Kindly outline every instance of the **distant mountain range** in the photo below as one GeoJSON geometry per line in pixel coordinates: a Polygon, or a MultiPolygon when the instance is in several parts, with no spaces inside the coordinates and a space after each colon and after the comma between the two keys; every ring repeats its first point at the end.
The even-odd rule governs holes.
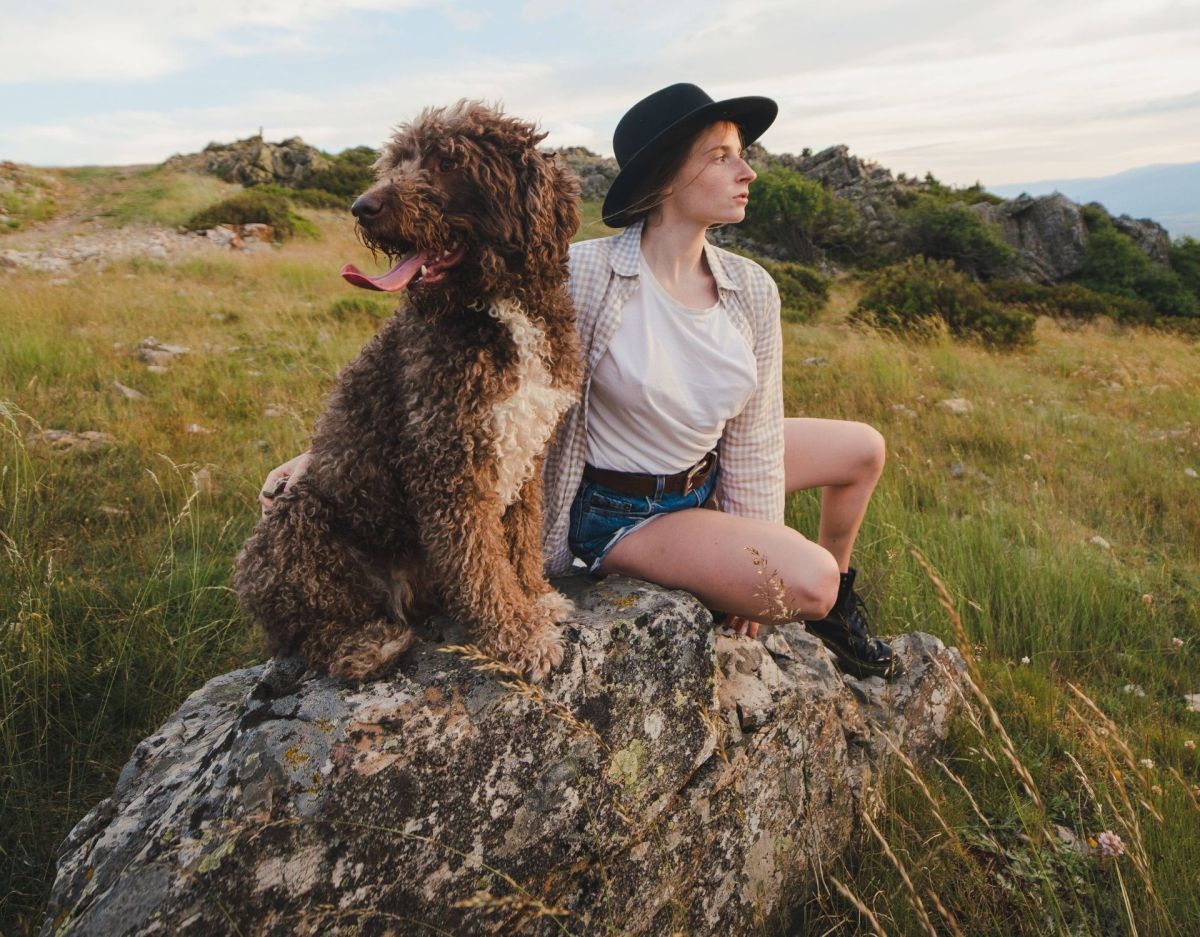
{"type": "Polygon", "coordinates": [[[1181,164],[1158,164],[1141,167],[1102,177],[1052,180],[984,187],[989,191],[1005,198],[1013,198],[1023,192],[1035,197],[1057,191],[1077,203],[1100,202],[1113,215],[1127,214],[1135,218],[1150,218],[1159,223],[1175,238],[1187,235],[1200,239],[1200,162],[1181,164]]]}

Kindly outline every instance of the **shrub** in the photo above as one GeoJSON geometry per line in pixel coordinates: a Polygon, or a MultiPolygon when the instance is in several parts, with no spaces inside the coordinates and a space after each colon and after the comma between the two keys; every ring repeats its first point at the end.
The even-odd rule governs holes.
{"type": "Polygon", "coordinates": [[[321,209],[348,210],[354,199],[335,194],[322,189],[308,188],[290,190],[289,195],[294,201],[309,207],[321,209]]]}
{"type": "Polygon", "coordinates": [[[821,261],[828,253],[840,259],[853,260],[868,252],[861,218],[854,206],[830,193],[819,183],[808,179],[798,172],[781,167],[774,167],[761,173],[754,183],[745,219],[739,228],[751,239],[781,247],[792,260],[808,263],[821,261]]]}
{"type": "Polygon", "coordinates": [[[760,258],[758,262],[769,272],[779,289],[783,320],[791,322],[809,322],[828,300],[830,279],[815,270],[795,262],[765,260],[760,258]]]}
{"type": "Polygon", "coordinates": [[[1087,321],[1100,315],[1122,321],[1153,322],[1157,317],[1154,307],[1145,301],[1092,290],[1077,283],[1066,283],[1050,286],[1018,280],[994,280],[983,286],[990,299],[1006,304],[1020,304],[1035,313],[1058,318],[1066,318],[1087,321]]]}
{"type": "Polygon", "coordinates": [[[917,256],[876,271],[868,278],[866,291],[851,316],[852,321],[865,322],[901,335],[928,337],[944,327],[955,337],[976,339],[991,348],[1014,348],[1033,344],[1034,314],[1018,307],[1006,306],[989,299],[981,286],[949,262],[917,256]]]}
{"type": "Polygon", "coordinates": [[[1172,269],[1165,269],[1153,263],[1131,238],[1117,230],[1106,217],[1099,221],[1088,221],[1090,232],[1085,250],[1084,263],[1075,281],[1090,289],[1148,303],[1160,314],[1168,316],[1200,316],[1200,299],[1185,286],[1185,281],[1172,269]]]}
{"type": "MultiPolygon", "coordinates": [[[[958,189],[946,185],[934,177],[932,172],[927,171],[921,186],[921,194],[946,202],[964,202],[968,204],[974,204],[978,202],[986,202],[992,204],[1002,204],[1006,199],[985,190],[979,180],[970,186],[958,189]]],[[[906,181],[905,173],[899,173],[898,181],[906,181]]]]}
{"type": "Polygon", "coordinates": [[[277,239],[284,239],[293,236],[297,230],[297,219],[290,210],[288,199],[284,196],[260,187],[245,191],[196,213],[184,225],[191,230],[201,230],[224,224],[229,225],[264,223],[272,226],[277,239]]]}
{"type": "Polygon", "coordinates": [[[1080,211],[1082,219],[1088,232],[1092,233],[1106,227],[1112,228],[1111,218],[1106,209],[1098,203],[1089,203],[1081,207],[1080,211]]]}
{"type": "Polygon", "coordinates": [[[1026,280],[1001,278],[989,281],[982,285],[989,299],[1005,304],[1020,304],[1040,313],[1050,314],[1051,300],[1053,287],[1026,280]]]}
{"type": "Polygon", "coordinates": [[[1179,278],[1189,292],[1200,299],[1200,242],[1190,236],[1186,236],[1172,244],[1169,255],[1171,268],[1179,278]]]}
{"type": "Polygon", "coordinates": [[[1099,316],[1106,316],[1121,321],[1151,322],[1157,317],[1152,305],[1144,300],[1095,291],[1078,283],[1063,283],[1052,288],[1050,296],[1050,307],[1048,314],[1080,319],[1089,319],[1099,316]]]}
{"type": "Polygon", "coordinates": [[[902,209],[900,217],[901,231],[899,242],[904,253],[951,261],[960,269],[978,278],[990,279],[1010,272],[1015,268],[1016,252],[1004,241],[996,228],[986,222],[965,203],[957,201],[948,202],[928,195],[920,195],[909,208],[902,209]]]}
{"type": "MultiPolygon", "coordinates": [[[[356,146],[329,157],[333,164],[328,168],[314,172],[304,179],[304,188],[299,191],[322,192],[333,198],[335,205],[319,207],[345,207],[374,183],[375,175],[372,165],[379,155],[378,151],[366,146],[356,146]]],[[[317,197],[311,194],[309,198],[317,197]]]]}

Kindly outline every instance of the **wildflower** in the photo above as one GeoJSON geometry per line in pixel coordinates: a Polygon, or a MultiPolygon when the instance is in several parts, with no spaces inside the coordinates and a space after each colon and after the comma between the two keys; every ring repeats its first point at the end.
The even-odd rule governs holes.
{"type": "Polygon", "coordinates": [[[1122,689],[1125,694],[1129,695],[1133,695],[1139,698],[1143,698],[1147,695],[1144,690],[1140,685],[1130,684],[1125,684],[1122,689]]]}
{"type": "Polygon", "coordinates": [[[1020,661],[1022,665],[1028,665],[1032,662],[1028,656],[1023,656],[1020,661]]]}
{"type": "Polygon", "coordinates": [[[1176,636],[1172,638],[1172,645],[1173,649],[1178,650],[1182,648],[1184,644],[1184,640],[1176,636]]]}
{"type": "Polygon", "coordinates": [[[1143,594],[1141,597],[1141,601],[1148,607],[1152,606],[1154,601],[1154,596],[1151,594],[1143,594]]]}
{"type": "Polygon", "coordinates": [[[1162,795],[1163,791],[1162,787],[1157,784],[1151,785],[1151,792],[1156,795],[1162,795]]]}
{"type": "Polygon", "coordinates": [[[1139,760],[1138,765],[1148,770],[1152,770],[1155,766],[1153,760],[1148,758],[1144,758],[1139,760]]]}
{"type": "Polygon", "coordinates": [[[1096,838],[1097,845],[1102,856],[1115,857],[1125,854],[1125,845],[1120,837],[1117,833],[1107,830],[1100,833],[1096,838]]]}
{"type": "Polygon", "coordinates": [[[1185,749],[1189,750],[1193,750],[1196,748],[1196,744],[1194,740],[1189,739],[1184,741],[1184,745],[1185,749]]]}

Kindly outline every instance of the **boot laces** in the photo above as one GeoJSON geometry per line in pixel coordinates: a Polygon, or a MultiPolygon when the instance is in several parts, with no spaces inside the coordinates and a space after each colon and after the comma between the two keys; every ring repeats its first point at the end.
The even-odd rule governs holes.
{"type": "Polygon", "coordinates": [[[857,593],[852,590],[848,609],[844,613],[844,620],[853,646],[868,659],[877,660],[891,656],[884,651],[882,642],[870,635],[865,603],[857,593]]]}

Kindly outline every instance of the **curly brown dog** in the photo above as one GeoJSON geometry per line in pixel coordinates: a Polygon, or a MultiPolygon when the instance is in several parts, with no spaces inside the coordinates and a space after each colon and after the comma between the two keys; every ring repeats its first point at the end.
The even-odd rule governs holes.
{"type": "Polygon", "coordinates": [[[302,653],[312,668],[355,682],[382,676],[415,639],[411,623],[438,606],[469,627],[483,648],[538,680],[563,659],[558,623],[571,613],[571,604],[543,576],[541,475],[545,446],[564,412],[577,400],[582,371],[570,300],[565,289],[569,241],[579,227],[578,180],[536,147],[546,134],[478,102],[461,101],[450,107],[426,109],[414,122],[399,126],[376,163],[377,182],[352,205],[363,243],[397,261],[390,271],[374,279],[347,265],[342,276],[359,286],[390,291],[407,290],[407,300],[342,372],[313,433],[309,467],[259,522],[235,561],[234,585],[244,608],[262,623],[271,653],[302,653]]]}

